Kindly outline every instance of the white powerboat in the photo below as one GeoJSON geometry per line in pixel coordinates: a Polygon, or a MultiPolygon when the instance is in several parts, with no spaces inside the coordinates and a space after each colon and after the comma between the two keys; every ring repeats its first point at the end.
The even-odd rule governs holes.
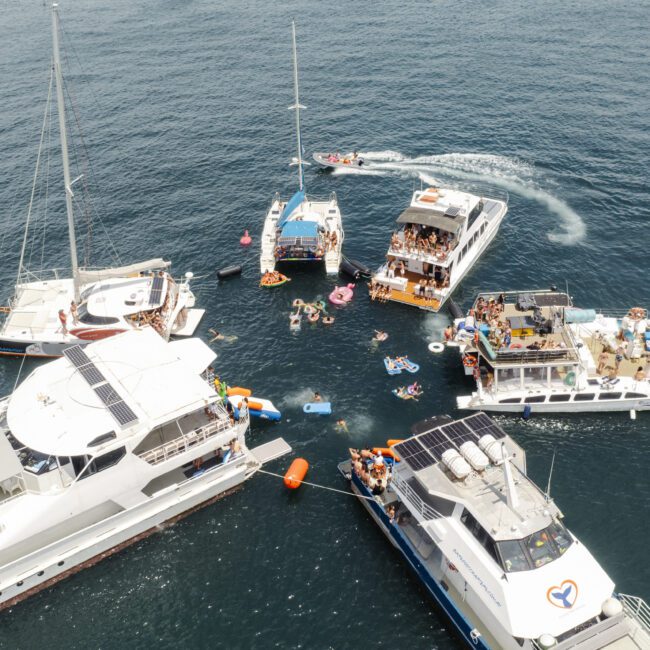
{"type": "Polygon", "coordinates": [[[373,459],[344,462],[338,467],[384,534],[405,559],[467,647],[483,650],[624,650],[650,649],[650,607],[640,598],[615,592],[613,581],[589,551],[564,524],[564,516],[551,498],[526,475],[526,452],[485,414],[477,413],[453,423],[449,417],[433,418],[413,426],[413,436],[392,446],[390,450],[402,460],[386,472],[387,460],[373,459]]]}
{"type": "Polygon", "coordinates": [[[473,377],[477,389],[470,395],[458,396],[458,408],[500,412],[567,413],[576,412],[637,411],[650,409],[650,385],[647,361],[650,344],[647,310],[640,307],[612,312],[575,308],[568,294],[552,290],[534,290],[515,292],[486,292],[478,295],[466,317],[456,319],[456,335],[465,373],[473,377]]]}
{"type": "MultiPolygon", "coordinates": [[[[192,336],[205,310],[193,309],[196,300],[188,284],[193,274],[187,273],[183,282],[175,282],[168,270],[170,263],[158,258],[130,265],[99,269],[79,268],[77,252],[74,207],[80,205],[73,188],[85,175],[71,179],[63,84],[59,50],[59,24],[57,4],[52,9],[53,67],[52,73],[56,87],[61,151],[72,270],[71,277],[57,269],[49,271],[31,271],[26,268],[28,236],[41,157],[40,150],[22,247],[14,295],[0,311],[4,318],[0,327],[0,355],[51,357],[60,356],[70,345],[80,345],[145,325],[150,325],[166,339],[171,335],[192,336]]],[[[51,79],[45,116],[49,115],[52,83],[51,79]]],[[[47,139],[43,137],[50,120],[44,119],[41,149],[47,139]]]]}
{"type": "Polygon", "coordinates": [[[440,309],[494,238],[507,211],[507,200],[477,196],[469,193],[451,189],[431,187],[414,192],[410,206],[397,218],[397,228],[393,233],[385,262],[373,276],[370,288],[371,299],[395,301],[435,313],[440,309]]]}
{"type": "Polygon", "coordinates": [[[299,189],[288,202],[276,194],[266,215],[262,236],[260,264],[260,273],[264,274],[275,270],[277,263],[292,262],[324,263],[327,274],[337,274],[341,261],[344,233],[336,194],[332,193],[328,199],[316,199],[307,197],[304,185],[303,165],[309,164],[302,159],[303,152],[300,127],[300,109],[306,108],[299,103],[298,76],[295,25],[292,21],[294,80],[295,103],[288,108],[296,112],[297,157],[293,164],[298,166],[299,189]]]}
{"type": "Polygon", "coordinates": [[[245,438],[249,423],[248,410],[240,408],[236,420],[216,391],[211,365],[216,356],[203,341],[192,339],[166,342],[151,328],[142,328],[89,344],[67,348],[63,357],[36,368],[9,397],[0,400],[0,608],[9,606],[157,530],[161,523],[173,520],[230,492],[256,473],[263,463],[291,450],[281,438],[249,451],[245,438]]]}
{"type": "Polygon", "coordinates": [[[318,165],[323,169],[327,170],[342,169],[360,169],[364,167],[365,163],[364,159],[355,152],[343,154],[327,152],[317,152],[313,154],[313,158],[318,165]]]}

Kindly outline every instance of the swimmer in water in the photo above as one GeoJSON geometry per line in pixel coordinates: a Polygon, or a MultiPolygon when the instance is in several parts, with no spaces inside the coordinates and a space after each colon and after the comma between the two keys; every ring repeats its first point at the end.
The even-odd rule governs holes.
{"type": "Polygon", "coordinates": [[[344,431],[345,433],[349,433],[349,432],[346,421],[345,420],[341,418],[336,421],[336,428],[341,431],[344,431]]]}
{"type": "Polygon", "coordinates": [[[379,330],[375,330],[375,335],[372,339],[379,342],[384,341],[388,338],[388,334],[384,331],[379,330]]]}

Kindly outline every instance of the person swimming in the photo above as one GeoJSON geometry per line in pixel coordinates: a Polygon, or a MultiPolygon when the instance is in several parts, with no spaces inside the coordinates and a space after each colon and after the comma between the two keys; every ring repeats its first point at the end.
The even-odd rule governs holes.
{"type": "Polygon", "coordinates": [[[349,432],[346,421],[341,418],[336,421],[336,426],[337,430],[342,431],[346,433],[350,433],[349,432]]]}

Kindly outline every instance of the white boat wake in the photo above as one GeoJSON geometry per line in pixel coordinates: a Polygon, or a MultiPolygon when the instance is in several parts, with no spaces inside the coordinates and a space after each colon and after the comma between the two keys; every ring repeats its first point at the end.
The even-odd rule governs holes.
{"type": "Polygon", "coordinates": [[[338,169],[333,173],[342,174],[373,174],[385,176],[388,172],[418,177],[427,184],[448,184],[453,181],[484,182],[535,201],[544,206],[559,218],[556,229],[547,234],[548,240],[565,245],[574,245],[583,240],[586,234],[585,222],[566,202],[540,187],[535,179],[535,170],[531,165],[518,159],[498,155],[474,153],[457,153],[423,156],[408,158],[396,151],[379,151],[359,152],[361,156],[372,165],[366,169],[338,169]]]}

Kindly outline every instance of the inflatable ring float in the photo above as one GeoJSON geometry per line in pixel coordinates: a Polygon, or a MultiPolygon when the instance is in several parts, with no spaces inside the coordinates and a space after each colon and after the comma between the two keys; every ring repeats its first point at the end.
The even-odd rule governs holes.
{"type": "Polygon", "coordinates": [[[316,312],[308,314],[307,318],[310,322],[314,323],[318,321],[320,317],[320,315],[318,311],[316,311],[316,312]]]}
{"type": "Polygon", "coordinates": [[[518,343],[513,343],[508,347],[511,349],[520,349],[522,348],[522,344],[518,343]]]}
{"type": "Polygon", "coordinates": [[[296,298],[292,303],[292,306],[295,307],[302,307],[306,304],[300,298],[296,298]]]}
{"type": "Polygon", "coordinates": [[[325,325],[330,325],[334,323],[335,318],[332,316],[324,316],[322,320],[322,323],[325,325]]]}
{"type": "Polygon", "coordinates": [[[465,355],[463,358],[463,365],[466,367],[475,367],[478,363],[478,361],[476,357],[469,355],[465,355]]]}
{"type": "Polygon", "coordinates": [[[319,310],[321,311],[325,309],[326,308],[326,304],[325,301],[321,300],[320,300],[316,302],[314,306],[319,310]]]}
{"type": "Polygon", "coordinates": [[[437,342],[433,342],[428,345],[428,350],[433,353],[440,353],[444,351],[445,347],[443,343],[437,342]]]}
{"type": "Polygon", "coordinates": [[[309,316],[319,312],[313,304],[304,304],[303,309],[304,313],[309,316]]]}

